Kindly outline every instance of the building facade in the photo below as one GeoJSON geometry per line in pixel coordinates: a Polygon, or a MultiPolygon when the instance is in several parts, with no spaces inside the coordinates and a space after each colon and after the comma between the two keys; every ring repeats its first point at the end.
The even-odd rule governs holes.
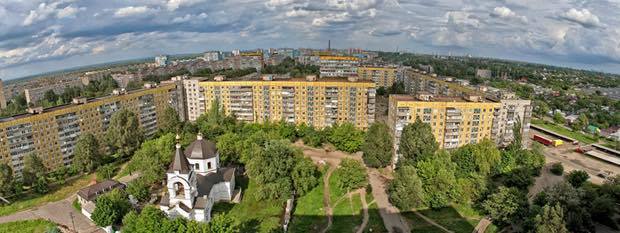
{"type": "Polygon", "coordinates": [[[4,92],[4,87],[2,79],[0,79],[0,109],[5,109],[7,107],[6,98],[4,92]]]}
{"type": "Polygon", "coordinates": [[[155,65],[158,67],[164,67],[168,65],[168,56],[165,55],[155,56],[155,65]]]}
{"type": "Polygon", "coordinates": [[[320,128],[339,123],[350,122],[359,128],[366,128],[374,122],[375,108],[375,84],[370,81],[336,78],[317,80],[313,75],[305,79],[299,78],[277,80],[220,81],[201,81],[200,85],[203,89],[205,103],[209,106],[216,100],[228,115],[233,115],[239,120],[251,122],[278,121],[282,120],[286,122],[299,124],[304,123],[320,128]]]}
{"type": "Polygon", "coordinates": [[[366,66],[362,66],[357,69],[358,74],[358,78],[365,80],[371,80],[375,83],[377,87],[382,87],[386,88],[391,87],[397,78],[397,67],[384,67],[366,66]]]}
{"type": "Polygon", "coordinates": [[[187,114],[187,119],[192,122],[197,121],[198,117],[205,113],[207,109],[205,102],[205,98],[203,89],[199,83],[206,80],[205,78],[191,78],[183,80],[183,85],[185,93],[185,99],[187,114]]]}
{"type": "Polygon", "coordinates": [[[319,56],[320,76],[321,78],[330,77],[344,77],[357,76],[357,68],[360,63],[360,59],[356,57],[348,56],[319,56]]]}
{"type": "Polygon", "coordinates": [[[451,149],[459,147],[468,144],[478,143],[484,139],[491,139],[495,111],[502,105],[498,103],[486,101],[482,98],[477,96],[471,96],[466,98],[450,97],[436,97],[421,94],[415,97],[406,95],[390,95],[389,99],[388,120],[388,125],[394,138],[394,145],[395,151],[398,151],[402,130],[407,124],[415,122],[417,118],[431,126],[432,132],[440,148],[451,149]]]}
{"type": "Polygon", "coordinates": [[[24,166],[23,161],[24,157],[32,153],[39,156],[49,170],[71,165],[75,146],[81,133],[92,133],[98,138],[102,138],[109,126],[112,115],[121,109],[125,108],[137,114],[140,126],[147,137],[154,134],[158,128],[158,120],[164,112],[166,107],[176,103],[178,98],[175,85],[162,85],[162,86],[138,90],[127,93],[121,93],[106,97],[92,99],[88,100],[84,98],[74,100],[74,103],[45,109],[40,108],[31,110],[30,113],[0,119],[0,155],[3,161],[13,168],[14,173],[19,176],[24,166]]]}

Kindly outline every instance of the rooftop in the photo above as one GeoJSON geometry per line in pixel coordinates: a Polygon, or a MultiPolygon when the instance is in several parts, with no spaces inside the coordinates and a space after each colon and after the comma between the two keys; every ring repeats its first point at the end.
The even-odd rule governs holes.
{"type": "Polygon", "coordinates": [[[114,180],[104,180],[104,181],[97,183],[82,189],[78,191],[77,195],[88,201],[92,201],[94,200],[100,195],[113,189],[118,188],[123,188],[126,186],[125,185],[114,180]]]}

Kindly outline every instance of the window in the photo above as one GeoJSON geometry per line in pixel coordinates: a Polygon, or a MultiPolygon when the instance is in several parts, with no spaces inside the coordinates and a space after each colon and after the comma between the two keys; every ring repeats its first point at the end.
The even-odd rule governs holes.
{"type": "Polygon", "coordinates": [[[211,163],[212,162],[208,162],[207,164],[207,168],[210,170],[212,168],[211,163]]]}
{"type": "Polygon", "coordinates": [[[197,162],[195,165],[195,170],[200,170],[199,165],[197,162]]]}

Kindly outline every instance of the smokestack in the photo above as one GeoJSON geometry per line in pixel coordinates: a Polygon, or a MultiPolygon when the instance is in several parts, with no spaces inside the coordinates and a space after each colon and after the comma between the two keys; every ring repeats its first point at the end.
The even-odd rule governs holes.
{"type": "Polygon", "coordinates": [[[331,51],[331,40],[328,40],[328,51],[331,51]]]}

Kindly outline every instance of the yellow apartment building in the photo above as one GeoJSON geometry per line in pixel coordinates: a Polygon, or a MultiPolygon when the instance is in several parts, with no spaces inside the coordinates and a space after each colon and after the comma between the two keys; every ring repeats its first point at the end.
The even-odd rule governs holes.
{"type": "Polygon", "coordinates": [[[382,87],[386,88],[391,87],[396,80],[397,76],[397,67],[380,67],[366,66],[362,66],[357,69],[358,74],[358,78],[365,80],[371,80],[375,83],[377,87],[382,87]]]}
{"type": "Polygon", "coordinates": [[[359,128],[364,129],[374,122],[375,100],[375,84],[369,81],[341,78],[322,78],[317,80],[316,77],[311,76],[306,78],[298,78],[275,80],[240,80],[202,81],[198,84],[203,88],[205,104],[209,107],[214,101],[218,101],[226,114],[233,115],[239,120],[249,122],[282,121],[298,124],[304,123],[320,128],[330,126],[334,124],[348,122],[352,123],[359,128]]]}
{"type": "Polygon", "coordinates": [[[357,75],[357,68],[360,63],[360,59],[356,57],[350,56],[319,56],[320,76],[321,78],[328,77],[348,77],[357,75]]]}
{"type": "Polygon", "coordinates": [[[140,126],[146,136],[154,134],[158,128],[158,120],[164,112],[167,106],[178,104],[175,84],[171,84],[123,93],[118,93],[106,97],[90,99],[82,98],[76,98],[73,103],[45,109],[40,108],[30,109],[28,113],[0,119],[0,156],[3,161],[13,168],[15,175],[21,175],[24,157],[32,153],[40,156],[48,169],[53,170],[62,166],[69,166],[72,162],[75,145],[81,133],[92,133],[99,139],[103,138],[105,132],[108,127],[113,114],[124,107],[135,113],[139,120],[140,126]]]}

